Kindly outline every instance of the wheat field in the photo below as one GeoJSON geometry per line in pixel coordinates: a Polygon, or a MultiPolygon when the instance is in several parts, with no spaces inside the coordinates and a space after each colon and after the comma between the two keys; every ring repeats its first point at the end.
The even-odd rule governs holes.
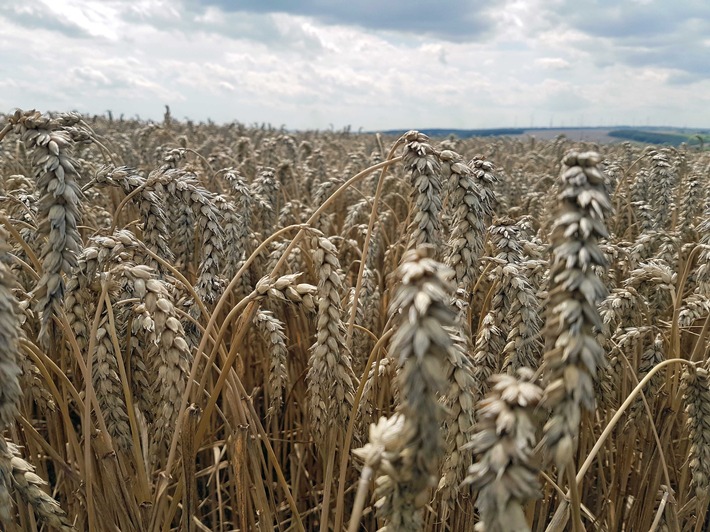
{"type": "Polygon", "coordinates": [[[397,137],[341,131],[291,132],[271,126],[178,122],[167,113],[161,123],[20,110],[0,116],[0,445],[0,521],[5,531],[457,531],[701,531],[710,529],[710,332],[710,152],[697,149],[515,138],[431,139],[416,130],[397,137]]]}

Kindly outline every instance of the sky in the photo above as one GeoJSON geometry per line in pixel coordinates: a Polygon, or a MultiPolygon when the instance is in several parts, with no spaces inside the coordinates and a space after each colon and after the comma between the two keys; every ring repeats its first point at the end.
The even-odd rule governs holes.
{"type": "Polygon", "coordinates": [[[161,120],[167,103],[174,118],[222,123],[269,124],[290,129],[389,129],[606,126],[611,125],[657,125],[710,128],[710,0],[119,0],[0,0],[0,112],[11,112],[14,108],[80,112],[161,120]]]}

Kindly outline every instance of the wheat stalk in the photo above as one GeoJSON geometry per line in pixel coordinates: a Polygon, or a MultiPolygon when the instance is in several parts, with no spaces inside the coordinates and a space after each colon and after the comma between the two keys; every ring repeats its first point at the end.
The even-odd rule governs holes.
{"type": "Polygon", "coordinates": [[[697,499],[696,504],[699,509],[706,505],[710,494],[710,377],[707,367],[686,367],[686,371],[683,372],[682,379],[691,446],[689,450],[690,466],[692,473],[692,485],[697,499]]]}
{"type": "Polygon", "coordinates": [[[544,428],[544,444],[560,470],[573,463],[576,448],[582,408],[592,412],[595,404],[594,384],[599,369],[604,366],[604,352],[596,340],[593,328],[601,329],[602,323],[596,306],[606,296],[606,290],[594,271],[594,267],[605,267],[605,261],[597,241],[607,236],[603,218],[611,209],[610,200],[604,188],[603,176],[598,167],[601,158],[594,152],[583,153],[571,152],[565,156],[561,172],[557,215],[553,224],[552,251],[548,308],[546,318],[546,351],[544,355],[545,388],[543,402],[553,413],[544,428]]]}
{"type": "Polygon", "coordinates": [[[416,531],[421,529],[423,522],[422,511],[430,496],[430,489],[437,484],[438,463],[446,449],[439,425],[444,417],[444,409],[437,396],[445,389],[448,355],[454,344],[448,329],[455,325],[456,315],[450,303],[453,288],[449,280],[452,272],[427,256],[427,248],[408,251],[397,273],[401,283],[390,305],[390,312],[395,316],[396,330],[391,343],[391,351],[398,361],[399,371],[397,378],[401,392],[401,403],[398,414],[386,421],[382,420],[370,430],[374,440],[356,453],[379,470],[375,491],[377,515],[385,524],[380,530],[416,531]],[[378,434],[387,440],[381,443],[378,434]],[[382,454],[382,447],[389,453],[382,454]]]}
{"type": "Polygon", "coordinates": [[[403,137],[406,143],[404,149],[402,162],[412,188],[411,200],[414,205],[414,212],[408,233],[410,234],[408,248],[415,248],[423,244],[438,245],[441,227],[440,219],[441,205],[441,166],[438,158],[430,144],[428,136],[416,131],[409,131],[403,137]]]}
{"type": "Polygon", "coordinates": [[[318,276],[318,292],[316,326],[316,341],[311,350],[307,375],[309,412],[314,438],[317,442],[324,443],[331,432],[337,427],[346,426],[353,402],[355,378],[352,368],[351,354],[345,342],[345,332],[342,316],[341,298],[343,291],[340,267],[335,246],[324,236],[313,236],[311,240],[314,266],[318,276]]]}
{"type": "Polygon", "coordinates": [[[283,402],[284,389],[288,381],[287,364],[288,349],[286,343],[287,338],[283,331],[283,325],[270,311],[258,310],[254,318],[254,324],[262,339],[267,346],[269,356],[268,389],[269,403],[268,414],[273,415],[279,410],[283,402]]]}
{"type": "Polygon", "coordinates": [[[534,383],[532,370],[520,369],[517,376],[507,375],[497,375],[493,377],[490,393],[477,406],[478,421],[470,446],[477,459],[469,468],[466,482],[479,492],[476,504],[480,512],[480,520],[475,529],[487,532],[523,532],[531,530],[524,512],[524,504],[529,500],[539,497],[540,488],[537,467],[532,453],[536,442],[536,429],[535,410],[542,397],[542,390],[534,383]]]}
{"type": "Polygon", "coordinates": [[[77,227],[81,219],[79,208],[82,194],[78,184],[77,163],[72,157],[72,141],[69,135],[62,130],[60,121],[34,111],[24,113],[17,111],[10,120],[14,130],[33,153],[33,172],[40,198],[38,214],[41,220],[38,230],[48,239],[42,246],[41,257],[44,272],[35,290],[39,310],[42,316],[39,338],[46,346],[50,340],[49,328],[53,317],[57,315],[63,303],[65,284],[64,275],[69,275],[76,264],[76,258],[83,246],[77,227]]]}
{"type": "MultiPolygon", "coordinates": [[[[43,491],[42,486],[46,485],[45,481],[35,473],[35,468],[20,456],[19,448],[13,443],[8,441],[4,438],[0,438],[0,495],[2,495],[3,503],[7,502],[7,494],[3,493],[11,486],[33,509],[41,522],[62,532],[71,532],[75,530],[72,524],[67,520],[66,515],[57,501],[43,491]]],[[[8,517],[7,508],[4,504],[1,511],[3,518],[8,517]]]]}

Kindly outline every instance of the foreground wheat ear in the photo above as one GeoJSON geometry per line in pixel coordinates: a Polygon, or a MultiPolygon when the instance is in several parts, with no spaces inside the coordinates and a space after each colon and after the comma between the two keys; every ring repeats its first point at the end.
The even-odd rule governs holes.
{"type": "Polygon", "coordinates": [[[421,531],[423,520],[422,512],[431,495],[431,488],[436,487],[439,461],[445,449],[441,426],[445,411],[438,396],[445,391],[448,355],[454,345],[449,329],[456,324],[456,313],[450,303],[454,288],[450,281],[453,272],[427,255],[434,250],[427,246],[406,252],[397,274],[400,282],[390,306],[396,329],[390,348],[390,356],[397,360],[399,370],[397,376],[401,397],[398,413],[388,420],[381,419],[370,431],[370,443],[355,452],[369,467],[379,470],[375,490],[377,515],[384,525],[380,531],[421,531]]]}
{"type": "Polygon", "coordinates": [[[533,381],[534,373],[529,368],[519,368],[517,376],[499,374],[491,377],[491,391],[479,404],[477,409],[478,419],[470,446],[476,456],[476,461],[469,469],[469,474],[465,481],[479,492],[476,504],[479,509],[481,519],[475,529],[487,532],[526,532],[530,530],[523,508],[524,503],[539,496],[538,470],[532,455],[536,439],[535,413],[543,392],[533,381]]]}
{"type": "Polygon", "coordinates": [[[58,314],[64,299],[65,282],[64,275],[69,275],[77,263],[77,254],[81,251],[82,243],[77,226],[82,221],[79,209],[82,194],[77,181],[77,163],[72,157],[73,138],[63,129],[63,121],[35,111],[23,112],[17,111],[10,120],[14,130],[20,136],[26,147],[33,150],[33,172],[39,199],[41,221],[38,228],[40,233],[47,237],[41,251],[43,273],[36,288],[38,308],[42,316],[39,338],[46,347],[50,341],[49,331],[54,316],[58,314]]]}
{"type": "Polygon", "coordinates": [[[412,186],[411,198],[415,208],[414,215],[409,230],[410,237],[408,247],[415,248],[423,244],[438,245],[440,236],[441,186],[441,165],[429,142],[429,137],[417,131],[409,131],[404,137],[407,143],[404,150],[403,159],[403,164],[408,173],[409,181],[412,186]]]}
{"type": "Polygon", "coordinates": [[[21,330],[18,314],[18,303],[12,292],[16,284],[6,263],[9,247],[6,242],[7,235],[4,229],[0,228],[0,431],[12,424],[17,413],[17,408],[22,392],[20,386],[19,378],[21,371],[18,361],[20,356],[18,342],[21,330]]]}
{"type": "Polygon", "coordinates": [[[597,307],[606,294],[606,289],[595,271],[597,267],[606,268],[606,262],[599,245],[599,239],[608,237],[603,218],[611,211],[610,200],[604,186],[604,177],[598,166],[601,161],[599,154],[571,152],[564,157],[557,198],[558,206],[551,234],[552,251],[545,331],[544,377],[546,382],[543,404],[553,412],[544,429],[544,444],[560,471],[572,465],[575,455],[582,408],[592,412],[595,407],[594,383],[599,369],[605,364],[604,351],[596,340],[594,328],[601,331],[602,323],[597,307]]]}
{"type": "Polygon", "coordinates": [[[691,445],[689,450],[690,468],[692,472],[692,487],[697,499],[696,504],[699,511],[706,507],[710,498],[710,378],[707,360],[703,367],[687,369],[682,376],[691,445]]]}
{"type": "MultiPolygon", "coordinates": [[[[4,261],[10,248],[6,243],[6,234],[4,230],[0,230],[0,253],[2,257],[0,264],[0,413],[0,430],[4,430],[13,423],[22,391],[20,387],[19,378],[21,371],[18,361],[19,352],[18,339],[20,326],[17,314],[17,302],[11,291],[14,283],[11,274],[4,261]]],[[[6,440],[0,436],[0,521],[6,522],[10,520],[12,504],[11,500],[12,470],[11,462],[13,455],[8,450],[6,440]]]]}
{"type": "Polygon", "coordinates": [[[347,422],[353,401],[355,376],[352,371],[352,363],[350,351],[345,344],[345,332],[342,320],[342,279],[335,246],[325,237],[317,235],[312,238],[312,255],[318,274],[318,301],[316,341],[312,347],[307,376],[309,400],[309,410],[314,438],[323,445],[336,428],[344,426],[347,422]]]}

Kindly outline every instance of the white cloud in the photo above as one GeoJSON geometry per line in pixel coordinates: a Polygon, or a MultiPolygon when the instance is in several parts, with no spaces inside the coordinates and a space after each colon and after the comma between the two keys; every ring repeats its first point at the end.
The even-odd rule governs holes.
{"type": "Polygon", "coordinates": [[[535,60],[535,64],[544,69],[557,70],[567,70],[571,68],[570,62],[562,58],[558,57],[544,57],[535,60]]]}
{"type": "Polygon", "coordinates": [[[40,0],[43,11],[54,16],[58,19],[66,21],[76,26],[94,38],[106,38],[115,41],[118,37],[118,10],[109,4],[96,1],[62,0],[40,0]]]}

